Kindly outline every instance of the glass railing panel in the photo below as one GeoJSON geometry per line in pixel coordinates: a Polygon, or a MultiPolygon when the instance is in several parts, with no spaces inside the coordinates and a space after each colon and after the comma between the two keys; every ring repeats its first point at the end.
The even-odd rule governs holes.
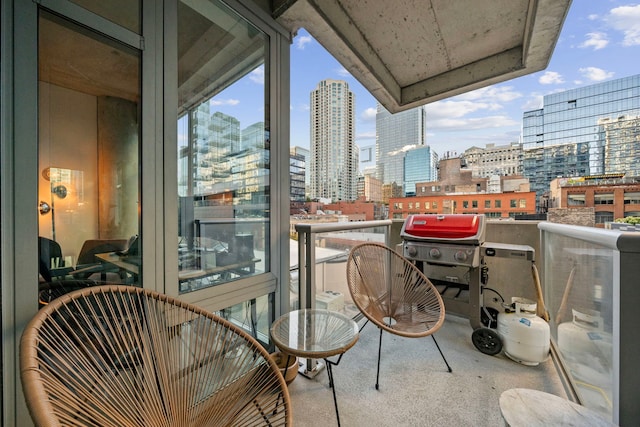
{"type": "MultiPolygon", "coordinates": [[[[313,305],[317,308],[324,308],[345,313],[351,317],[356,317],[359,313],[352,300],[348,289],[346,277],[346,268],[348,255],[351,248],[360,243],[367,242],[376,242],[388,245],[390,221],[371,221],[359,223],[344,223],[344,230],[338,224],[320,224],[312,226],[304,231],[298,230],[298,238],[309,239],[313,246],[314,258],[310,261],[314,263],[313,286],[312,294],[314,295],[313,305]],[[333,230],[321,232],[324,227],[329,226],[333,230]]],[[[305,286],[305,282],[300,282],[299,258],[298,241],[292,241],[291,248],[291,263],[290,306],[292,310],[303,306],[307,303],[299,301],[301,288],[305,286]]]]}
{"type": "Polygon", "coordinates": [[[637,325],[640,320],[640,313],[637,309],[638,293],[637,278],[640,273],[640,233],[618,231],[543,222],[539,224],[544,268],[543,281],[546,305],[550,315],[552,346],[556,351],[558,364],[570,395],[583,405],[598,412],[616,424],[636,424],[640,413],[637,406],[637,389],[640,379],[637,367],[638,341],[637,325]]]}
{"type": "Polygon", "coordinates": [[[615,250],[594,243],[556,234],[548,234],[545,239],[545,272],[546,304],[550,314],[552,335],[582,404],[610,418],[612,413],[613,387],[613,352],[612,348],[613,318],[613,294],[615,250]]]}

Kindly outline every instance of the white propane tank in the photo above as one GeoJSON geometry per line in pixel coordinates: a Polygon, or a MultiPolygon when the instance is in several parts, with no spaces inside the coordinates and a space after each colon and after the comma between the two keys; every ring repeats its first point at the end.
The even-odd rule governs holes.
{"type": "Polygon", "coordinates": [[[533,301],[523,298],[513,297],[512,302],[515,306],[515,313],[498,313],[497,331],[503,341],[503,348],[506,355],[516,362],[529,366],[535,366],[544,361],[548,357],[550,346],[550,329],[548,323],[536,315],[537,304],[533,301]]]}
{"type": "Polygon", "coordinates": [[[580,310],[572,309],[572,321],[561,323],[558,327],[558,346],[562,355],[571,365],[572,373],[576,379],[591,384],[605,384],[611,382],[612,335],[603,328],[603,318],[596,312],[588,310],[580,310]]]}

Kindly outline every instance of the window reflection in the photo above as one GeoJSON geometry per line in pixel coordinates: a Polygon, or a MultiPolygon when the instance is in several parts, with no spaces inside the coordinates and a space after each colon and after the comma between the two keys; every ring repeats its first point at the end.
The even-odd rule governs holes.
{"type": "Polygon", "coordinates": [[[267,113],[266,71],[268,37],[219,1],[202,0],[178,3],[178,148],[179,250],[179,291],[183,293],[200,289],[268,271],[269,261],[268,241],[269,197],[269,121],[267,113]]]}
{"type": "Polygon", "coordinates": [[[139,53],[54,15],[41,11],[39,22],[38,61],[39,81],[38,93],[39,107],[39,226],[40,289],[49,292],[45,298],[41,294],[41,302],[79,286],[106,283],[140,284],[139,255],[136,250],[127,252],[132,257],[116,256],[115,252],[126,251],[130,237],[139,234],[139,144],[140,64],[139,53]]]}
{"type": "Polygon", "coordinates": [[[140,18],[141,0],[111,0],[107,1],[101,0],[69,0],[82,7],[132,31],[140,33],[140,18]]]}

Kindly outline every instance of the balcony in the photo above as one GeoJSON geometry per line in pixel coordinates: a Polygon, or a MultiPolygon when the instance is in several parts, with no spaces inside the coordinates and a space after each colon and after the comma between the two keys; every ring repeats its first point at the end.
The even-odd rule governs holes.
{"type": "MultiPolygon", "coordinates": [[[[448,372],[432,340],[403,338],[383,333],[380,390],[375,389],[378,330],[371,323],[362,329],[359,341],[343,356],[340,365],[333,369],[342,425],[503,425],[499,404],[500,393],[511,388],[526,388],[544,391],[581,404],[619,425],[639,425],[640,411],[634,402],[640,376],[633,362],[640,347],[636,325],[640,319],[635,301],[640,301],[636,278],[640,273],[640,234],[531,221],[488,221],[486,241],[490,242],[527,245],[535,249],[535,259],[544,293],[545,304],[550,316],[551,350],[549,358],[536,366],[526,366],[509,359],[503,352],[493,357],[477,351],[471,340],[473,317],[468,291],[443,296],[447,310],[445,325],[436,335],[439,344],[454,372],[448,372]]],[[[339,310],[351,316],[362,326],[364,322],[351,302],[346,284],[346,256],[349,246],[363,240],[383,241],[392,247],[400,243],[401,221],[373,221],[361,223],[297,224],[299,259],[292,254],[292,275],[291,296],[292,308],[311,305],[339,310]],[[297,264],[307,266],[299,271],[297,264]],[[311,302],[307,295],[317,296],[311,302]]],[[[536,300],[531,271],[526,260],[485,257],[489,272],[489,281],[484,287],[483,306],[501,309],[500,302],[516,296],[536,300]]],[[[301,375],[290,385],[296,425],[315,425],[320,418],[326,423],[336,418],[326,373],[321,372],[309,379],[301,375]]],[[[316,361],[306,360],[303,368],[316,361]]]]}

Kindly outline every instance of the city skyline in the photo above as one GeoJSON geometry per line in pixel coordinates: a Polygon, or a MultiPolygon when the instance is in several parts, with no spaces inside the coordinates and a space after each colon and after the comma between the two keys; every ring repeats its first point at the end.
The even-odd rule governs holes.
{"type": "MultiPolygon", "coordinates": [[[[427,142],[441,157],[446,152],[461,153],[472,146],[483,147],[489,143],[501,145],[519,141],[524,112],[542,108],[542,96],[636,74],[638,71],[632,58],[640,54],[640,6],[627,1],[592,2],[585,0],[574,0],[569,11],[549,65],[545,70],[427,105],[427,142]]],[[[309,147],[308,93],[322,80],[328,78],[345,80],[355,94],[356,120],[356,144],[362,148],[375,144],[375,121],[377,102],[320,44],[302,28],[294,38],[291,50],[291,146],[309,147]]]]}

